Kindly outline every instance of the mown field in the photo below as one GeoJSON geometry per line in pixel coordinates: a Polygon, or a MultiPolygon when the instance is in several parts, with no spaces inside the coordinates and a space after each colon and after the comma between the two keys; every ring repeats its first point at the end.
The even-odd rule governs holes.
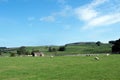
{"type": "Polygon", "coordinates": [[[94,60],[94,57],[96,56],[56,56],[52,58],[48,57],[0,57],[0,80],[120,80],[120,55],[112,55],[108,56],[104,55],[99,55],[100,60],[98,61],[94,60]]]}

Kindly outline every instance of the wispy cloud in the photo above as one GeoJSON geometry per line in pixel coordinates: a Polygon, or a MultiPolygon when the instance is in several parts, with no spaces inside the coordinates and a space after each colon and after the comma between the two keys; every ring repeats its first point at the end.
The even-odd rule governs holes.
{"type": "Polygon", "coordinates": [[[96,27],[108,25],[120,22],[120,14],[115,13],[117,14],[106,15],[95,18],[88,22],[86,26],[82,27],[85,29],[93,28],[96,27]]]}
{"type": "Polygon", "coordinates": [[[71,6],[67,4],[67,0],[54,0],[58,2],[56,3],[59,3],[58,7],[59,5],[61,7],[60,11],[56,12],[52,12],[50,15],[40,18],[40,21],[53,22],[61,22],[60,19],[60,18],[64,18],[71,15],[72,13],[73,15],[73,11],[72,6],[71,6]]]}
{"type": "Polygon", "coordinates": [[[53,16],[48,16],[40,18],[40,21],[53,22],[55,21],[55,17],[53,16]]]}
{"type": "Polygon", "coordinates": [[[114,4],[113,6],[113,2],[112,0],[94,0],[94,1],[87,5],[80,7],[79,7],[75,9],[75,13],[78,17],[79,19],[84,21],[85,23],[85,27],[84,25],[83,29],[87,29],[94,28],[99,26],[103,26],[113,24],[120,22],[120,11],[119,13],[120,7],[120,1],[118,0],[114,0],[114,2],[117,2],[115,3],[114,4]],[[104,10],[100,9],[101,8],[100,4],[101,5],[105,7],[109,5],[109,8],[107,8],[108,10],[106,11],[109,11],[105,13],[104,10]]]}
{"type": "Polygon", "coordinates": [[[89,8],[90,7],[86,8],[87,7],[83,8],[79,7],[81,8],[77,8],[75,9],[75,13],[81,21],[82,20],[88,21],[94,18],[98,15],[98,12],[93,9],[89,8]]]}
{"type": "Polygon", "coordinates": [[[53,22],[57,21],[59,17],[59,21],[61,17],[62,18],[65,18],[67,16],[72,17],[70,16],[75,17],[77,17],[79,20],[84,22],[84,24],[82,28],[83,29],[89,29],[98,27],[105,26],[113,24],[118,23],[120,22],[120,0],[92,0],[91,3],[89,3],[83,6],[81,6],[74,8],[71,6],[67,4],[66,0],[57,0],[62,6],[61,10],[58,12],[54,12],[47,16],[40,18],[40,21],[53,22]]]}
{"type": "Polygon", "coordinates": [[[101,4],[105,3],[105,2],[109,0],[95,0],[91,2],[91,3],[84,6],[81,6],[75,9],[75,13],[78,17],[80,20],[84,20],[87,21],[92,19],[96,17],[101,13],[95,10],[95,8],[101,4]]]}
{"type": "Polygon", "coordinates": [[[70,12],[71,14],[72,8],[72,7],[68,5],[66,5],[60,10],[62,11],[52,13],[52,15],[57,16],[55,17],[60,16],[66,17],[64,16],[69,16],[70,12]],[[68,13],[69,13],[69,14],[68,15],[68,13]]]}
{"type": "Polygon", "coordinates": [[[105,4],[103,3],[110,1],[108,0],[93,0],[89,5],[88,3],[88,7],[91,8],[96,7],[102,4],[105,4]]]}
{"type": "Polygon", "coordinates": [[[54,12],[49,15],[49,16],[42,17],[41,16],[40,21],[53,22],[57,21],[57,18],[60,17],[64,17],[69,16],[70,13],[72,13],[71,10],[72,12],[72,7],[68,5],[65,5],[64,8],[60,9],[62,10],[58,12],[54,12]],[[68,13],[69,13],[69,14],[68,14],[68,13]]]}

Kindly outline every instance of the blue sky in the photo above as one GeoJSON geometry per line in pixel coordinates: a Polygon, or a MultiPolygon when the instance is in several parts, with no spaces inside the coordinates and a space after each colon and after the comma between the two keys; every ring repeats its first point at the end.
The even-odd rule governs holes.
{"type": "Polygon", "coordinates": [[[120,0],[0,0],[0,46],[12,47],[25,46],[31,46],[52,45],[63,45],[67,43],[77,42],[96,41],[107,42],[111,40],[115,40],[119,38],[120,38],[120,0]]]}

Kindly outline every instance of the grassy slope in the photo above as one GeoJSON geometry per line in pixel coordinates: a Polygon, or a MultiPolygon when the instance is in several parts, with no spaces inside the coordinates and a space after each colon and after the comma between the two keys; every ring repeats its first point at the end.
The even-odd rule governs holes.
{"type": "MultiPolygon", "coordinates": [[[[38,51],[39,50],[39,51],[42,51],[45,55],[57,55],[57,56],[63,56],[63,55],[76,55],[76,54],[99,54],[99,53],[111,53],[111,45],[110,44],[102,44],[101,46],[98,46],[96,44],[93,43],[93,44],[80,44],[80,45],[69,45],[67,46],[65,51],[50,52],[48,51],[48,46],[32,46],[30,47],[30,46],[26,47],[27,51],[29,51],[30,54],[32,52],[32,50],[37,50],[38,51]]],[[[11,50],[10,51],[11,53],[9,53],[9,51],[7,53],[2,53],[2,56],[10,56],[11,53],[17,53],[17,48],[11,48],[11,50]]],[[[60,46],[51,46],[52,48],[54,48],[58,50],[60,46]]]]}
{"type": "Polygon", "coordinates": [[[43,58],[37,57],[36,58],[30,57],[14,57],[12,58],[8,57],[4,57],[0,58],[0,80],[120,80],[120,61],[120,55],[112,55],[107,57],[102,55],[103,56],[98,56],[100,57],[100,61],[95,61],[93,56],[88,57],[84,56],[66,56],[50,58],[51,57],[41,57],[43,58]]]}
{"type": "MultiPolygon", "coordinates": [[[[103,44],[100,46],[95,45],[97,44],[84,44],[80,45],[71,45],[67,46],[65,51],[60,51],[62,52],[58,51],[57,50],[57,55],[62,55],[75,54],[88,54],[93,53],[91,54],[96,53],[98,53],[96,54],[101,53],[110,53],[111,52],[111,48],[109,44],[103,44]]],[[[55,52],[48,52],[48,48],[44,46],[39,46],[41,47],[27,47],[27,50],[32,51],[32,49],[37,50],[39,50],[45,53],[46,54],[55,54],[55,52]]],[[[52,46],[57,49],[60,47],[56,46],[52,46]]]]}

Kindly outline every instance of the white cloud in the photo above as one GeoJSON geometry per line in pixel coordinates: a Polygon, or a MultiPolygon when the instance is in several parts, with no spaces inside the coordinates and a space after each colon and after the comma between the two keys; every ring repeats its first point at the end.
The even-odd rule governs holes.
{"type": "Polygon", "coordinates": [[[72,11],[72,7],[68,5],[64,6],[64,7],[61,11],[57,12],[53,12],[51,15],[40,18],[40,21],[53,22],[55,22],[56,21],[58,17],[65,17],[69,16],[72,12],[70,11],[72,11]]]}
{"type": "Polygon", "coordinates": [[[40,21],[53,22],[55,21],[55,17],[53,16],[46,16],[48,17],[44,17],[40,18],[40,21]]]}
{"type": "Polygon", "coordinates": [[[73,12],[72,6],[71,6],[67,4],[67,0],[54,0],[56,1],[60,4],[58,5],[61,6],[61,10],[57,12],[52,12],[50,15],[40,18],[40,21],[53,22],[57,21],[57,22],[61,22],[60,19],[58,20],[58,18],[66,18],[64,17],[70,16],[74,13],[73,12]]]}
{"type": "Polygon", "coordinates": [[[94,1],[87,5],[80,7],[79,7],[75,9],[75,13],[78,18],[79,19],[84,21],[85,23],[85,27],[84,25],[83,29],[88,29],[102,26],[118,23],[120,23],[120,11],[119,13],[120,7],[120,1],[118,0],[114,0],[117,2],[113,4],[115,5],[113,5],[112,1],[113,2],[112,0],[94,0],[94,1]],[[103,12],[105,11],[99,8],[101,8],[100,4],[101,5],[105,7],[109,5],[109,8],[106,9],[108,9],[107,11],[109,12],[103,12]]]}
{"type": "Polygon", "coordinates": [[[107,15],[98,17],[93,19],[90,21],[89,21],[87,25],[83,27],[83,29],[87,29],[101,26],[108,25],[112,24],[117,23],[119,22],[120,24],[120,14],[110,14],[112,15],[107,15]]]}
{"type": "MultiPolygon", "coordinates": [[[[104,26],[112,24],[119,23],[120,21],[119,16],[120,18],[120,0],[94,0],[90,3],[83,6],[77,7],[78,8],[74,8],[71,6],[66,4],[66,0],[57,0],[58,2],[62,4],[63,2],[64,4],[61,10],[62,11],[56,12],[54,12],[48,16],[47,16],[40,18],[40,21],[53,22],[58,21],[58,18],[64,18],[68,16],[69,17],[73,16],[71,17],[73,17],[74,12],[75,13],[74,17],[76,16],[79,20],[84,22],[86,24],[81,28],[86,29],[94,28],[104,26]]],[[[60,22],[60,19],[59,20],[60,22]]]]}
{"type": "Polygon", "coordinates": [[[75,9],[75,13],[81,21],[81,19],[87,21],[92,19],[98,15],[98,12],[92,9],[88,8],[77,8],[75,9]]]}
{"type": "Polygon", "coordinates": [[[89,7],[93,7],[91,8],[96,7],[110,0],[94,0],[87,6],[89,7]]]}
{"type": "Polygon", "coordinates": [[[86,5],[81,7],[81,6],[75,9],[75,13],[80,20],[84,20],[87,21],[92,19],[96,17],[101,13],[94,9],[94,8],[100,5],[101,4],[106,2],[108,0],[93,0],[90,4],[86,5]]]}
{"type": "Polygon", "coordinates": [[[64,16],[62,17],[69,16],[70,12],[71,14],[72,8],[72,7],[68,5],[65,5],[63,9],[62,10],[58,12],[53,12],[55,13],[51,14],[57,17],[64,16]]]}

